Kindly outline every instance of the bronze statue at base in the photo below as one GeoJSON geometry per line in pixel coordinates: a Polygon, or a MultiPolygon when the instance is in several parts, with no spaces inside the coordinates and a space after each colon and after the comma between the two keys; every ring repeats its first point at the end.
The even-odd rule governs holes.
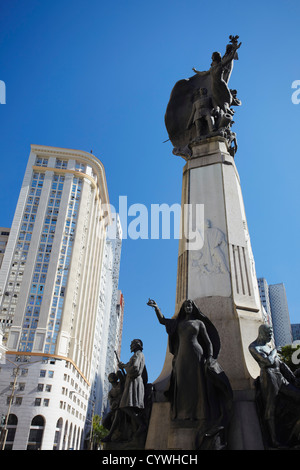
{"type": "Polygon", "coordinates": [[[259,327],[258,337],[250,344],[249,348],[250,352],[259,365],[261,370],[260,375],[256,380],[257,398],[257,402],[260,413],[261,422],[265,432],[267,446],[274,448],[282,447],[295,448],[300,448],[300,378],[300,368],[294,374],[285,363],[280,360],[276,349],[269,344],[272,338],[272,328],[264,324],[259,327]]]}
{"type": "Polygon", "coordinates": [[[107,415],[104,420],[104,425],[109,431],[108,435],[102,439],[105,449],[135,449],[144,448],[147,433],[149,416],[151,409],[151,384],[148,384],[148,378],[143,351],[143,342],[139,339],[133,339],[130,348],[133,354],[128,363],[118,362],[119,370],[117,374],[113,373],[109,376],[112,388],[109,394],[109,398],[111,411],[107,415]]]}
{"type": "Polygon", "coordinates": [[[164,325],[169,336],[169,349],[173,355],[172,370],[169,387],[165,392],[171,404],[171,419],[185,426],[189,423],[197,428],[197,433],[195,445],[195,449],[218,449],[225,448],[227,444],[227,435],[232,409],[232,390],[227,377],[217,360],[220,348],[220,340],[217,330],[207,317],[200,311],[192,300],[185,300],[176,318],[166,319],[162,314],[155,301],[149,299],[148,305],[154,308],[159,322],[164,325]]]}

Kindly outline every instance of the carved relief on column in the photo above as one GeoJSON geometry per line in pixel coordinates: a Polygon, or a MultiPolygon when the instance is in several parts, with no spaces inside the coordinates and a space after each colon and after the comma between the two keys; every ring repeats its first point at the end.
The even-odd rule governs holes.
{"type": "Polygon", "coordinates": [[[181,305],[183,301],[187,299],[187,288],[188,266],[188,251],[184,251],[178,258],[177,281],[176,303],[177,305],[181,305]]]}
{"type": "Polygon", "coordinates": [[[233,285],[237,294],[247,296],[251,296],[251,288],[249,280],[249,274],[246,259],[245,247],[234,245],[230,245],[230,250],[232,261],[232,277],[233,285]]]}
{"type": "Polygon", "coordinates": [[[200,250],[191,252],[191,258],[192,266],[197,270],[199,275],[220,274],[227,273],[229,272],[227,259],[225,250],[227,245],[225,234],[220,229],[212,227],[210,220],[207,220],[205,234],[203,242],[203,248],[200,250]]]}
{"type": "Polygon", "coordinates": [[[231,293],[230,273],[228,255],[228,245],[225,233],[218,226],[213,226],[210,220],[206,220],[204,229],[202,233],[203,245],[200,250],[193,250],[189,252],[188,270],[189,275],[188,298],[195,299],[199,297],[211,296],[212,295],[229,297],[231,293]]]}

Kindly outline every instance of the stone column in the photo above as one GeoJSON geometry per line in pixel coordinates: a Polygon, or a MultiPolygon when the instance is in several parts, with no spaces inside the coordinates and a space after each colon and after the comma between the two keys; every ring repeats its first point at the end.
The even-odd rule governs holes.
{"type": "MultiPolygon", "coordinates": [[[[194,209],[196,204],[202,204],[204,209],[203,217],[191,224],[193,233],[197,230],[199,239],[204,244],[198,248],[197,243],[182,237],[179,246],[177,284],[176,315],[184,299],[192,299],[204,314],[208,316],[217,328],[221,341],[221,351],[219,360],[230,380],[234,391],[252,388],[252,379],[257,377],[260,372],[247,347],[257,335],[258,327],[263,322],[254,261],[250,241],[239,177],[233,158],[229,153],[226,140],[221,137],[214,137],[193,145],[192,156],[187,162],[183,170],[183,183],[182,206],[188,204],[194,209]]],[[[182,209],[182,214],[187,217],[188,213],[182,209]]],[[[186,226],[186,221],[181,221],[186,226]]]]}
{"type": "MultiPolygon", "coordinates": [[[[183,229],[191,223],[192,232],[198,234],[198,244],[194,243],[192,238],[181,237],[179,246],[175,317],[185,299],[192,299],[200,309],[213,323],[219,332],[221,343],[219,361],[229,379],[234,392],[235,408],[235,423],[231,438],[230,448],[262,448],[258,422],[255,410],[253,381],[261,372],[248,350],[249,345],[257,335],[258,328],[263,321],[254,263],[247,224],[239,177],[233,158],[230,154],[226,139],[217,136],[192,144],[192,156],[188,158],[183,170],[182,199],[182,234],[187,231],[183,229]],[[195,216],[195,208],[198,203],[204,210],[203,217],[195,216]],[[240,439],[241,428],[246,430],[251,438],[240,439]],[[192,209],[192,215],[183,209],[188,203],[192,209]],[[186,217],[192,217],[192,221],[187,221],[186,217]],[[250,430],[246,422],[252,423],[250,430]]],[[[158,401],[163,399],[162,391],[166,384],[171,371],[172,355],[167,351],[165,363],[161,375],[155,382],[158,401]]]]}

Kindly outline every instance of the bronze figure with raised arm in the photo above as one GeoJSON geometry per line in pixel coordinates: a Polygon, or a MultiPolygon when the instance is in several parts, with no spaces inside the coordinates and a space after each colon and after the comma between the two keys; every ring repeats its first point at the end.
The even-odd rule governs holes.
{"type": "Polygon", "coordinates": [[[240,44],[234,43],[229,53],[224,55],[223,58],[219,52],[213,52],[212,57],[212,61],[210,69],[206,71],[199,71],[194,68],[193,67],[193,71],[197,74],[201,76],[210,75],[211,81],[211,86],[213,103],[215,108],[219,107],[225,113],[230,112],[230,105],[232,104],[233,98],[232,94],[227,85],[227,80],[224,79],[225,74],[227,76],[228,67],[232,68],[231,64],[235,57],[237,49],[241,46],[241,42],[240,44]]]}
{"type": "Polygon", "coordinates": [[[166,393],[171,403],[171,420],[198,421],[199,435],[198,444],[201,448],[200,442],[212,432],[223,432],[228,423],[231,407],[232,391],[227,377],[217,361],[220,345],[219,336],[214,326],[210,321],[198,308],[192,300],[185,300],[177,316],[170,319],[164,317],[155,301],[151,299],[146,303],[155,310],[159,323],[165,326],[169,337],[169,349],[173,357],[169,389],[166,393]]]}

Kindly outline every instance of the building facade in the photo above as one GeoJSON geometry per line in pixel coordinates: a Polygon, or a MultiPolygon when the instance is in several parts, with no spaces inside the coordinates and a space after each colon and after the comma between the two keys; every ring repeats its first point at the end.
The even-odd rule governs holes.
{"type": "Polygon", "coordinates": [[[269,286],[269,292],[270,302],[272,314],[272,319],[274,331],[274,337],[276,346],[278,347],[288,345],[293,343],[292,334],[289,313],[286,292],[284,284],[280,283],[281,284],[274,284],[269,286]]]}
{"type": "MultiPolygon", "coordinates": [[[[112,221],[111,225],[107,228],[107,234],[101,273],[99,299],[96,332],[94,340],[94,355],[92,393],[94,399],[93,412],[98,415],[102,416],[107,407],[108,392],[110,387],[108,380],[108,376],[110,372],[117,370],[117,366],[116,357],[114,351],[121,348],[122,326],[121,317],[118,309],[120,296],[118,287],[120,264],[122,240],[122,231],[119,216],[113,213],[111,216],[112,221]]],[[[88,412],[88,419],[90,419],[91,409],[90,405],[88,412]]]]}
{"type": "Polygon", "coordinates": [[[0,272],[0,287],[2,294],[0,321],[3,328],[3,345],[7,348],[6,359],[1,365],[1,413],[7,416],[6,448],[19,449],[79,449],[82,445],[86,427],[92,425],[87,415],[89,409],[93,409],[95,402],[92,388],[95,372],[95,357],[101,341],[105,342],[105,332],[97,332],[101,283],[101,273],[107,241],[107,227],[111,222],[107,185],[103,164],[90,153],[74,150],[32,145],[30,154],[0,272]]]}
{"type": "Polygon", "coordinates": [[[288,344],[292,344],[293,340],[286,293],[284,283],[268,285],[268,284],[265,278],[258,278],[258,284],[261,301],[266,313],[266,318],[265,322],[273,326],[274,339],[276,347],[284,346],[288,344]]]}
{"type": "Polygon", "coordinates": [[[118,297],[116,310],[117,310],[118,325],[117,340],[117,348],[116,350],[117,352],[119,358],[121,354],[122,334],[123,330],[124,313],[125,303],[123,294],[122,294],[121,290],[118,290],[118,297]]]}
{"type": "Polygon", "coordinates": [[[7,244],[10,231],[10,228],[0,227],[0,270],[1,268],[3,259],[6,247],[7,244]]]}
{"type": "Polygon", "coordinates": [[[270,303],[269,296],[269,287],[267,282],[265,278],[258,278],[258,285],[259,293],[263,309],[262,309],[264,317],[264,322],[269,325],[272,326],[272,316],[270,303]]]}
{"type": "Polygon", "coordinates": [[[300,325],[299,323],[297,324],[291,324],[292,331],[293,341],[299,341],[300,339],[300,325]]]}

